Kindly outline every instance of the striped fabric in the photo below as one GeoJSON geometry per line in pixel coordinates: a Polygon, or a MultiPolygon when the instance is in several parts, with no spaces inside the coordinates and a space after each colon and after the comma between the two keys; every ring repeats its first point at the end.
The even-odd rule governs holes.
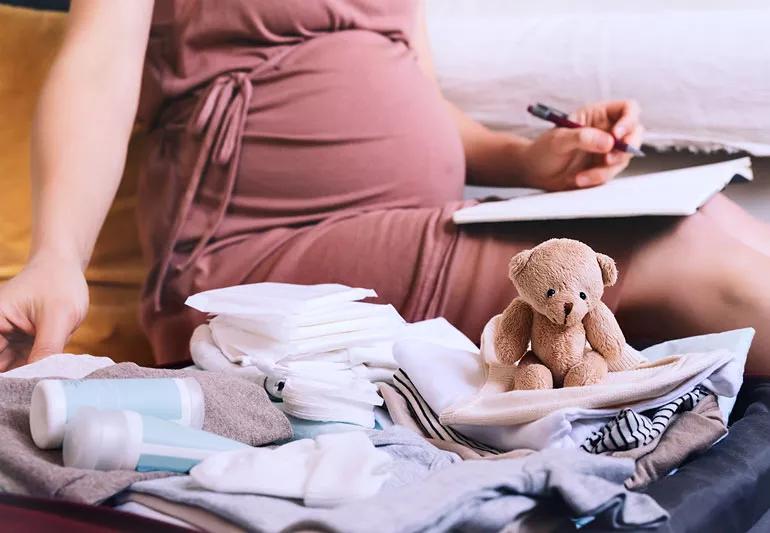
{"type": "Polygon", "coordinates": [[[646,445],[653,441],[665,431],[676,413],[692,410],[702,398],[710,394],[707,390],[699,386],[692,391],[655,410],[651,416],[637,413],[630,409],[623,409],[618,415],[599,430],[591,434],[581,446],[582,450],[593,454],[632,449],[646,445]]]}
{"type": "Polygon", "coordinates": [[[395,372],[393,379],[393,386],[406,402],[414,420],[427,437],[452,442],[471,448],[483,456],[488,455],[500,455],[502,451],[479,442],[441,423],[438,416],[427,403],[404,371],[400,369],[395,372]]]}

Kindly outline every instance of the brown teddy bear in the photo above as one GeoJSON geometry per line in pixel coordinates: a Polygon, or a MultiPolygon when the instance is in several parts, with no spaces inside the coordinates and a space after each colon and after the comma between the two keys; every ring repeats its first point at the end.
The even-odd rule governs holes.
{"type": "Polygon", "coordinates": [[[613,314],[601,300],[605,286],[612,286],[617,280],[617,269],[612,258],[594,251],[582,242],[569,239],[552,239],[515,255],[510,262],[509,276],[520,295],[512,301],[500,318],[494,338],[497,357],[501,363],[515,365],[513,388],[517,390],[542,389],[596,384],[604,379],[608,372],[636,367],[636,361],[624,355],[625,339],[613,314]],[[531,340],[531,351],[526,350],[531,340]]]}

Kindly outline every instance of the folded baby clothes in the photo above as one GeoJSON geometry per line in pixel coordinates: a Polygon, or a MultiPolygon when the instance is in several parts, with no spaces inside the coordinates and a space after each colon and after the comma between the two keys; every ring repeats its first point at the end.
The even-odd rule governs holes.
{"type": "Polygon", "coordinates": [[[713,391],[719,394],[736,395],[739,389],[721,379],[719,383],[705,383],[718,370],[731,364],[736,357],[734,353],[724,349],[703,353],[690,353],[666,357],[657,361],[644,364],[633,370],[610,372],[601,383],[589,386],[542,390],[510,390],[511,380],[511,367],[497,363],[494,353],[494,332],[497,316],[486,327],[482,337],[482,356],[487,364],[487,377],[484,385],[474,397],[454,404],[440,413],[441,422],[449,424],[498,425],[520,424],[536,420],[563,408],[579,408],[596,410],[607,416],[612,416],[618,412],[618,406],[641,410],[649,409],[666,403],[702,383],[707,387],[726,387],[730,390],[713,391]]]}
{"type": "Polygon", "coordinates": [[[556,450],[534,454],[525,458],[494,461],[466,461],[455,464],[446,457],[454,455],[438,451],[416,435],[398,426],[388,430],[370,433],[374,444],[394,458],[388,467],[392,475],[375,497],[352,501],[330,508],[309,508],[300,501],[252,494],[224,494],[202,490],[188,477],[143,482],[133,485],[134,490],[202,507],[248,529],[269,532],[311,530],[377,533],[399,531],[499,531],[545,499],[566,504],[570,516],[585,517],[603,515],[617,528],[636,529],[658,526],[668,515],[647,495],[628,492],[621,483],[634,472],[633,461],[588,454],[575,450],[556,450]]]}
{"type": "MultiPolygon", "coordinates": [[[[479,351],[469,340],[458,350],[459,343],[450,348],[422,338],[405,338],[394,345],[394,355],[401,368],[407,373],[417,390],[434,412],[438,413],[477,396],[487,380],[487,366],[479,351]]],[[[500,450],[566,448],[578,447],[592,433],[598,430],[620,411],[620,407],[596,409],[591,408],[565,407],[551,412],[534,421],[518,424],[477,425],[473,424],[446,424],[466,436],[500,450]]],[[[706,335],[671,341],[645,349],[641,355],[651,360],[659,360],[674,354],[704,352],[713,349],[723,349],[732,354],[732,359],[709,374],[701,383],[718,396],[726,420],[742,382],[742,371],[753,334],[751,327],[723,333],[706,335]]],[[[644,410],[658,407],[691,390],[699,383],[683,383],[667,396],[640,402],[634,408],[644,410]]],[[[443,336],[449,336],[452,326],[445,322],[443,336]]],[[[454,330],[453,335],[463,337],[459,331],[454,330]]]]}
{"type": "MultiPolygon", "coordinates": [[[[671,423],[669,427],[660,437],[657,443],[646,453],[637,457],[634,475],[625,481],[625,486],[630,489],[638,490],[643,488],[654,481],[669,474],[673,470],[679,467],[691,456],[704,452],[728,433],[718,403],[713,395],[707,395],[692,410],[679,414],[671,423]]],[[[611,453],[616,457],[624,457],[633,451],[611,453]]]]}
{"type": "Polygon", "coordinates": [[[365,328],[351,331],[332,333],[287,341],[279,341],[248,330],[249,321],[241,318],[218,315],[209,321],[213,340],[230,361],[244,366],[253,365],[265,370],[282,360],[293,356],[319,354],[352,348],[358,346],[368,346],[394,339],[404,323],[389,319],[387,322],[377,321],[367,323],[365,328]]]}
{"type": "Polygon", "coordinates": [[[475,440],[448,426],[441,423],[438,416],[422,397],[413,384],[406,373],[402,370],[398,370],[394,375],[393,388],[404,400],[421,432],[435,441],[446,441],[461,446],[469,448],[480,456],[493,456],[500,455],[502,451],[475,440]]]}
{"type": "Polygon", "coordinates": [[[379,328],[386,329],[403,325],[403,320],[393,306],[360,302],[337,303],[335,306],[304,314],[268,314],[258,313],[247,315],[218,314],[230,324],[249,332],[279,341],[292,342],[318,337],[379,328]]]}
{"type": "Polygon", "coordinates": [[[359,432],[320,435],[314,440],[307,439],[295,441],[275,448],[253,448],[220,453],[206,459],[192,469],[190,474],[195,484],[202,488],[217,492],[270,495],[286,498],[302,499],[307,507],[332,507],[353,500],[367,498],[376,495],[389,475],[385,469],[391,460],[390,455],[375,448],[367,436],[359,432]]]}
{"type": "MultiPolygon", "coordinates": [[[[344,422],[358,424],[369,428],[374,427],[373,407],[382,405],[383,401],[376,393],[375,382],[391,382],[397,365],[393,353],[394,339],[324,352],[288,355],[261,366],[244,366],[223,355],[222,346],[218,345],[211,331],[221,319],[220,315],[207,324],[201,325],[194,332],[191,341],[191,351],[194,362],[201,368],[243,375],[248,369],[263,376],[266,389],[270,395],[283,401],[283,410],[294,417],[321,422],[344,422]]],[[[400,339],[430,339],[439,346],[477,350],[475,345],[442,318],[405,325],[399,334],[400,339]]],[[[346,305],[370,305],[353,302],[346,305]]]]}
{"type": "MultiPolygon", "coordinates": [[[[436,414],[427,407],[417,391],[411,386],[398,390],[392,385],[385,383],[379,383],[380,393],[384,399],[388,412],[393,422],[414,432],[439,449],[455,453],[465,460],[474,459],[509,459],[523,457],[535,452],[533,450],[521,449],[503,452],[465,436],[440,423],[436,414]]],[[[407,376],[399,377],[399,381],[408,380],[407,376]]]]}
{"type": "Polygon", "coordinates": [[[308,286],[276,283],[259,283],[205,292],[191,297],[187,303],[197,309],[214,315],[207,325],[198,327],[191,340],[191,351],[195,362],[200,367],[234,372],[237,366],[256,369],[265,376],[266,389],[272,396],[282,399],[286,413],[302,419],[324,422],[346,422],[374,428],[373,406],[383,405],[373,383],[382,380],[390,381],[396,366],[392,353],[393,342],[403,331],[405,322],[393,306],[365,303],[357,300],[377,295],[374,291],[333,284],[308,286]]]}
{"type": "Polygon", "coordinates": [[[682,412],[691,410],[705,397],[711,394],[703,388],[699,386],[692,391],[656,409],[647,416],[630,409],[624,409],[602,428],[590,435],[580,447],[585,451],[591,453],[604,453],[642,447],[657,439],[668,427],[675,415],[682,412]]]}
{"type": "Polygon", "coordinates": [[[186,302],[189,306],[213,316],[209,324],[213,341],[231,362],[243,365],[254,365],[265,371],[284,358],[306,354],[318,354],[360,346],[367,346],[392,340],[403,326],[404,321],[392,306],[357,302],[363,298],[376,296],[374,290],[348,287],[335,284],[313,285],[301,285],[277,283],[258,283],[208,291],[191,296],[186,302]]]}

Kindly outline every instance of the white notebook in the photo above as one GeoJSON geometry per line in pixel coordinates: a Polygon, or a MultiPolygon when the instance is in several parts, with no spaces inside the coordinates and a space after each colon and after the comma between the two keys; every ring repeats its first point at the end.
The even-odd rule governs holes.
{"type": "Polygon", "coordinates": [[[712,196],[722,190],[736,175],[748,180],[753,179],[750,157],[745,157],[729,161],[617,179],[595,188],[549,193],[541,191],[506,200],[486,202],[456,211],[453,216],[454,222],[458,224],[489,222],[622,217],[691,215],[712,196]]]}

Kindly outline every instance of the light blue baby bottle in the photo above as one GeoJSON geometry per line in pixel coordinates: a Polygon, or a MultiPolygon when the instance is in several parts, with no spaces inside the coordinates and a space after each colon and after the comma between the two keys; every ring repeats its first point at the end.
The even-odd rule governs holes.
{"type": "Polygon", "coordinates": [[[65,466],[85,469],[104,470],[168,471],[185,473],[201,461],[214,453],[248,447],[247,445],[209,432],[184,426],[154,417],[131,411],[102,411],[84,406],[67,425],[63,445],[63,462],[65,466]]]}
{"type": "Polygon", "coordinates": [[[35,444],[42,449],[56,448],[61,446],[67,424],[82,407],[93,407],[103,410],[130,410],[196,428],[202,428],[205,408],[204,396],[198,381],[192,377],[184,378],[62,380],[48,379],[38,382],[33,391],[30,409],[30,429],[35,444]]]}

